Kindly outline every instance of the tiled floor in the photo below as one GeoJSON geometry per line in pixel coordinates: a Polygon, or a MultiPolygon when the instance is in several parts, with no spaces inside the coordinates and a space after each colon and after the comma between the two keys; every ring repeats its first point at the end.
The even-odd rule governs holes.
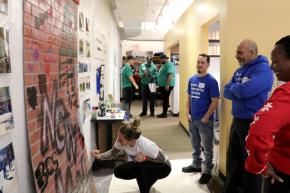
{"type": "MultiPolygon", "coordinates": [[[[201,174],[186,174],[181,172],[181,168],[190,164],[191,162],[191,155],[192,151],[188,136],[179,125],[178,117],[174,117],[170,116],[166,119],[160,119],[147,116],[148,117],[142,117],[141,126],[142,135],[156,142],[159,146],[167,154],[171,161],[172,167],[172,172],[167,178],[157,181],[152,188],[151,193],[210,193],[211,185],[216,183],[210,183],[210,185],[201,185],[197,182],[201,174]]],[[[101,169],[94,173],[98,193],[139,193],[139,192],[136,180],[131,180],[127,181],[118,179],[111,175],[113,170],[111,169],[101,169]]],[[[131,113],[134,115],[138,115],[141,111],[141,102],[138,101],[133,102],[131,113]]],[[[161,104],[155,110],[156,114],[161,113],[161,104]]],[[[216,169],[212,172],[215,179],[217,179],[216,169]]],[[[216,158],[217,154],[217,145],[215,148],[215,153],[214,157],[216,158]]]]}
{"type": "MultiPolygon", "coordinates": [[[[181,172],[182,167],[187,164],[192,160],[189,159],[182,159],[178,160],[171,160],[172,167],[172,171],[168,177],[164,179],[160,180],[156,182],[151,190],[152,193],[194,193],[210,193],[206,185],[199,185],[198,180],[200,176],[200,173],[190,174],[186,174],[181,172]]],[[[109,193],[139,193],[138,186],[135,180],[124,180],[118,179],[113,176],[111,183],[110,190],[109,188],[109,193]]]]}

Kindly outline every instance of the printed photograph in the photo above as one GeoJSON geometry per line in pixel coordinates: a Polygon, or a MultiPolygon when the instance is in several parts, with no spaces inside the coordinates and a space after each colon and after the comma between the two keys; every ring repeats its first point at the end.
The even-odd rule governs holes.
{"type": "Polygon", "coordinates": [[[82,55],[80,56],[84,55],[84,41],[85,40],[81,39],[79,41],[79,55],[82,55]]]}
{"type": "Polygon", "coordinates": [[[12,109],[10,92],[8,86],[4,87],[0,87],[0,135],[2,135],[6,133],[9,130],[13,129],[14,125],[12,109]]]}
{"type": "Polygon", "coordinates": [[[82,12],[79,12],[79,29],[80,31],[84,31],[84,16],[82,12]]]}
{"type": "Polygon", "coordinates": [[[12,143],[10,143],[10,144],[1,149],[0,150],[0,192],[3,193],[7,193],[16,192],[17,185],[15,163],[15,159],[13,147],[12,143]]]}
{"type": "Polygon", "coordinates": [[[7,14],[8,12],[8,0],[0,0],[0,13],[2,13],[7,14]]]}
{"type": "Polygon", "coordinates": [[[86,57],[91,57],[90,46],[90,42],[88,41],[86,41],[86,57]]]}
{"type": "Polygon", "coordinates": [[[10,55],[9,50],[9,31],[6,29],[0,26],[0,73],[10,73],[11,71],[10,55]]]}
{"type": "Polygon", "coordinates": [[[85,28],[87,33],[90,33],[90,19],[86,17],[85,20],[85,28]]]}
{"type": "Polygon", "coordinates": [[[78,72],[81,73],[88,72],[89,70],[89,64],[84,63],[80,62],[79,63],[79,68],[78,72]]]}

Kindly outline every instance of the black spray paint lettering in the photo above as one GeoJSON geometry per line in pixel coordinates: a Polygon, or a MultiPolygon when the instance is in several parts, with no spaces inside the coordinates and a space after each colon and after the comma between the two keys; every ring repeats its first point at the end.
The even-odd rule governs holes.
{"type": "Polygon", "coordinates": [[[48,181],[49,177],[53,175],[58,168],[59,167],[58,160],[54,160],[54,152],[52,155],[48,157],[43,161],[42,161],[39,163],[37,168],[35,172],[35,176],[37,181],[38,186],[42,193],[43,192],[44,192],[48,184],[48,181]]]}
{"type": "Polygon", "coordinates": [[[32,108],[34,111],[35,109],[35,108],[37,105],[37,91],[35,87],[28,87],[27,90],[27,96],[29,104],[32,108]]]}

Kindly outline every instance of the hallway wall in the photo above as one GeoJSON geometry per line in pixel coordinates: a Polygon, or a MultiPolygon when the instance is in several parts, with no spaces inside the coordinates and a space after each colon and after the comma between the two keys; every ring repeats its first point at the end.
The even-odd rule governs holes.
{"type": "MultiPolygon", "coordinates": [[[[102,65],[105,67],[104,94],[105,100],[108,94],[113,94],[117,103],[119,103],[120,95],[119,91],[120,89],[119,85],[120,75],[119,71],[121,62],[121,44],[118,29],[116,24],[113,18],[112,12],[109,5],[109,1],[99,0],[87,0],[85,1],[81,1],[79,7],[79,11],[91,18],[91,32],[90,36],[91,44],[91,53],[92,57],[90,58],[91,66],[90,73],[91,81],[91,85],[90,96],[91,106],[98,106],[99,99],[99,95],[96,95],[96,69],[102,65]],[[102,45],[98,45],[99,38],[103,38],[102,40],[104,44],[102,45]],[[101,47],[103,49],[102,53],[98,53],[97,46],[101,47]]],[[[85,139],[85,144],[88,151],[88,155],[92,161],[92,158],[89,153],[89,152],[96,147],[96,134],[95,132],[96,128],[93,122],[90,121],[91,118],[89,110],[82,121],[82,129],[85,139]]]]}
{"type": "MultiPolygon", "coordinates": [[[[12,108],[14,127],[8,132],[0,136],[0,147],[1,149],[8,144],[12,142],[14,150],[15,160],[15,164],[14,168],[16,172],[17,176],[12,181],[16,180],[17,184],[13,184],[13,187],[10,188],[11,193],[17,193],[21,192],[26,193],[34,193],[34,184],[32,171],[30,161],[30,155],[28,142],[27,135],[25,115],[24,102],[24,88],[23,81],[24,83],[23,70],[23,4],[23,0],[9,0],[8,3],[8,14],[9,22],[5,24],[3,23],[5,19],[1,14],[0,19],[1,26],[3,25],[9,28],[9,47],[11,66],[11,73],[7,74],[1,73],[0,78],[1,86],[7,79],[10,86],[10,91],[12,108]]],[[[1,186],[5,186],[6,182],[1,176],[1,186]]]]}
{"type": "MultiPolygon", "coordinates": [[[[236,1],[227,0],[227,12],[226,17],[222,18],[223,24],[221,27],[221,55],[222,53],[221,62],[221,89],[229,81],[235,70],[239,67],[235,56],[236,48],[240,41],[247,38],[253,39],[258,44],[259,54],[266,55],[271,64],[271,60],[270,53],[276,41],[277,41],[282,37],[290,34],[290,26],[285,23],[289,18],[289,13],[290,1],[278,0],[270,0],[266,1],[260,0],[253,1],[249,0],[234,0],[236,1]]],[[[221,126],[220,145],[220,165],[219,167],[223,174],[226,174],[226,152],[228,144],[229,129],[231,124],[231,103],[222,97],[221,100],[221,126]]]]}

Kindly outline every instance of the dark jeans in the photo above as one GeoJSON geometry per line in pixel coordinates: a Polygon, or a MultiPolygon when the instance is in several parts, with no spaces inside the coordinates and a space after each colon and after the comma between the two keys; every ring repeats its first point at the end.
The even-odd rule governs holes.
{"type": "Polygon", "coordinates": [[[158,88],[160,89],[159,90],[161,93],[162,100],[163,106],[163,110],[162,114],[167,115],[167,113],[169,105],[169,97],[171,92],[174,87],[169,86],[171,87],[169,87],[169,91],[165,90],[165,88],[166,87],[162,86],[158,88]]]}
{"type": "MultiPolygon", "coordinates": [[[[288,175],[279,171],[276,169],[275,168],[275,173],[280,177],[282,178],[284,182],[282,183],[275,180],[274,184],[271,183],[271,178],[264,178],[263,185],[263,193],[290,193],[290,175],[288,175]]],[[[288,162],[287,164],[289,164],[288,162]]]]}
{"type": "Polygon", "coordinates": [[[154,114],[155,98],[155,93],[151,93],[148,85],[146,85],[142,84],[141,90],[142,94],[143,108],[142,106],[143,113],[147,113],[148,100],[150,100],[150,113],[153,114],[154,114]]]}
{"type": "Polygon", "coordinates": [[[127,88],[123,88],[123,91],[125,103],[125,109],[129,116],[130,114],[131,105],[134,95],[134,88],[132,87],[125,87],[127,88]]]}
{"type": "Polygon", "coordinates": [[[229,146],[227,154],[227,179],[224,188],[224,193],[236,193],[240,192],[247,193],[260,193],[262,184],[262,176],[253,174],[247,172],[244,166],[244,163],[247,156],[247,152],[245,146],[245,139],[248,134],[249,127],[252,120],[250,119],[241,119],[233,118],[231,127],[230,136],[229,146]]]}
{"type": "Polygon", "coordinates": [[[171,171],[171,167],[166,164],[155,163],[149,162],[136,162],[130,161],[122,164],[116,167],[114,171],[114,175],[118,178],[127,180],[136,179],[140,190],[140,193],[149,193],[151,186],[159,179],[161,179],[167,177],[171,171]]]}

